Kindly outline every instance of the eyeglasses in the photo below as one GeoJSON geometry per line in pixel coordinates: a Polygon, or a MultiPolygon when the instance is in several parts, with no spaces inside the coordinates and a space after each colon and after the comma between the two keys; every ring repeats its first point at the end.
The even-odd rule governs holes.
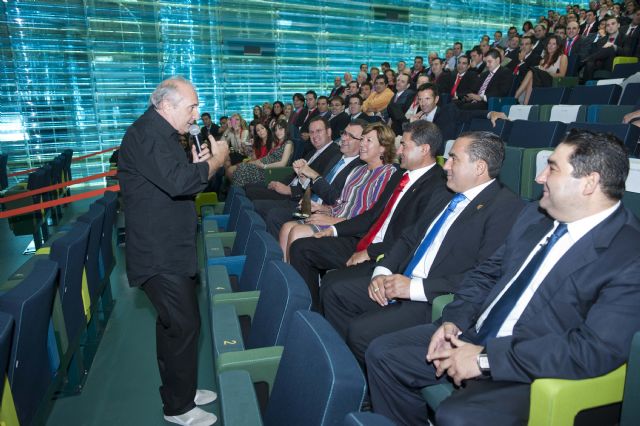
{"type": "Polygon", "coordinates": [[[343,137],[348,137],[359,141],[363,140],[363,137],[357,137],[351,133],[345,130],[344,130],[340,132],[340,136],[343,137]]]}

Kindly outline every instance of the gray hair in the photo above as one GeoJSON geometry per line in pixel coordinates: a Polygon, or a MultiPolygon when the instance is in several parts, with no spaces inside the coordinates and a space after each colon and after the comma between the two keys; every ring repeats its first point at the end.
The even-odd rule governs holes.
{"type": "Polygon", "coordinates": [[[178,104],[182,98],[179,92],[179,84],[185,84],[191,87],[195,91],[193,84],[191,82],[180,76],[174,76],[163,81],[159,84],[150,96],[150,105],[152,105],[156,108],[160,108],[161,103],[166,100],[170,102],[174,106],[178,104]]]}
{"type": "Polygon", "coordinates": [[[460,134],[459,138],[468,138],[472,141],[468,146],[466,151],[471,161],[475,162],[479,160],[483,160],[487,164],[488,174],[491,179],[496,178],[499,174],[504,160],[505,152],[504,143],[499,136],[491,132],[485,131],[471,131],[460,134]]]}

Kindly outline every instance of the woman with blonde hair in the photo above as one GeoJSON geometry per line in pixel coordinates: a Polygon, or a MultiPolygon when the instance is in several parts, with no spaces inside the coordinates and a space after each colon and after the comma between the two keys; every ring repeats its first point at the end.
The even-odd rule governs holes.
{"type": "Polygon", "coordinates": [[[367,164],[354,168],[347,178],[339,198],[334,205],[330,206],[316,204],[312,205],[313,214],[305,220],[287,222],[281,228],[279,237],[281,246],[285,255],[285,261],[289,259],[288,249],[296,239],[310,237],[315,233],[337,223],[354,217],[369,209],[377,200],[390,178],[397,169],[393,162],[396,156],[395,141],[395,133],[387,125],[380,123],[371,123],[364,128],[360,142],[360,159],[367,164]]]}
{"type": "Polygon", "coordinates": [[[229,146],[229,155],[225,162],[225,168],[240,163],[246,158],[251,148],[249,134],[249,129],[246,122],[239,113],[233,113],[229,120],[229,128],[222,134],[222,139],[226,140],[229,146]]]}

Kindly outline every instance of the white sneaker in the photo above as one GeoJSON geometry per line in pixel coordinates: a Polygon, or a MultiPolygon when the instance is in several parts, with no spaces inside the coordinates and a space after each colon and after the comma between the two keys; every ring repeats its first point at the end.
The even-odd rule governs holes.
{"type": "Polygon", "coordinates": [[[213,402],[217,399],[217,395],[215,392],[208,390],[200,389],[196,391],[194,400],[195,404],[199,406],[208,404],[213,402]]]}
{"type": "Polygon", "coordinates": [[[217,417],[213,414],[205,411],[197,407],[183,414],[176,416],[163,416],[166,421],[180,425],[189,426],[208,426],[212,425],[217,421],[217,417]]]}

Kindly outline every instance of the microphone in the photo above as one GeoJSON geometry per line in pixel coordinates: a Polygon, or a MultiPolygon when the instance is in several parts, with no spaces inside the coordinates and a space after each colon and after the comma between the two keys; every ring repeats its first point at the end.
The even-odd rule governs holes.
{"type": "Polygon", "coordinates": [[[189,133],[194,137],[195,141],[195,145],[197,153],[200,154],[201,152],[201,143],[199,139],[200,132],[200,128],[195,124],[192,124],[189,129],[189,133]]]}

